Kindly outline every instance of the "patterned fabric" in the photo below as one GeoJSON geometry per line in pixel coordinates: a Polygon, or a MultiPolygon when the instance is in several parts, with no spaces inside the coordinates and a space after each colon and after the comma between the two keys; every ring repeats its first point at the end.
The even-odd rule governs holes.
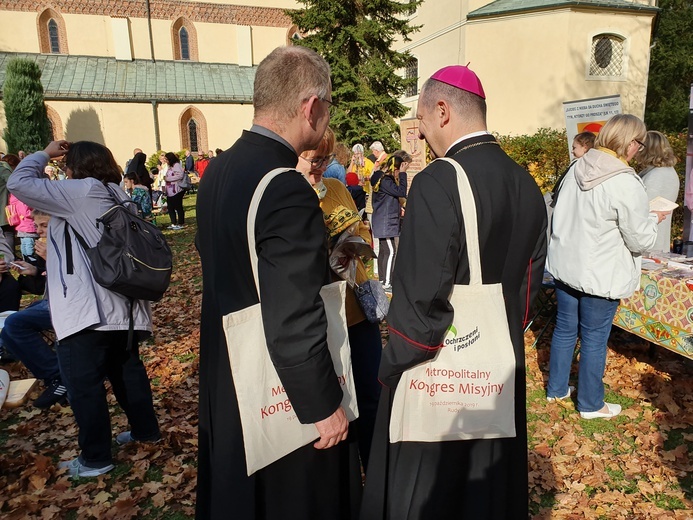
{"type": "Polygon", "coordinates": [[[375,280],[367,280],[367,281],[355,287],[354,291],[358,301],[368,321],[375,323],[382,321],[386,316],[389,309],[389,300],[380,282],[375,280]]]}
{"type": "Polygon", "coordinates": [[[141,211],[141,216],[146,218],[150,216],[152,211],[152,202],[148,191],[141,187],[135,187],[131,195],[132,200],[138,204],[141,211]]]}
{"type": "Polygon", "coordinates": [[[337,236],[355,223],[361,222],[361,219],[358,213],[341,205],[338,205],[328,213],[323,213],[324,218],[330,239],[337,236]]]}
{"type": "Polygon", "coordinates": [[[640,290],[629,298],[622,299],[614,319],[614,325],[693,360],[693,276],[687,278],[688,273],[678,271],[643,272],[640,278],[640,290]]]}

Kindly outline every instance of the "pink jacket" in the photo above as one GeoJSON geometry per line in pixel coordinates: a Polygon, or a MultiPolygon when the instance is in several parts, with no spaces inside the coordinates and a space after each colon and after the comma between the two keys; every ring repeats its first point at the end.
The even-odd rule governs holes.
{"type": "Polygon", "coordinates": [[[17,232],[33,233],[37,232],[36,226],[31,215],[32,209],[17,198],[12,194],[10,194],[8,206],[13,205],[16,213],[20,220],[19,224],[14,227],[17,232]]]}
{"type": "Polygon", "coordinates": [[[180,192],[179,181],[183,179],[183,169],[182,165],[178,162],[173,165],[174,166],[168,168],[165,178],[166,184],[166,193],[167,197],[173,196],[180,192]]]}

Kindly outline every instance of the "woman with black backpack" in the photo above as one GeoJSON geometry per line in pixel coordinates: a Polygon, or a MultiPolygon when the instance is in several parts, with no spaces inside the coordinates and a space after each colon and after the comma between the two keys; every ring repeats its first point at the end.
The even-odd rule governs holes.
{"type": "Polygon", "coordinates": [[[101,240],[102,231],[95,221],[118,203],[129,199],[118,185],[121,179],[118,167],[109,149],[97,143],[54,141],[43,150],[23,159],[9,180],[8,189],[23,202],[52,216],[48,229],[47,282],[52,323],[58,340],[57,351],[61,374],[79,429],[78,438],[81,454],[72,461],[59,463],[73,477],[93,477],[107,472],[114,468],[111,450],[111,426],[104,382],[109,379],[117,401],[127,415],[131,429],[116,436],[116,442],[121,445],[131,441],[158,441],[161,437],[152,399],[152,393],[146,370],[139,356],[137,341],[151,334],[152,326],[150,303],[143,300],[131,301],[126,297],[105,288],[95,281],[91,263],[81,242],[92,248],[101,240]],[[49,159],[64,156],[67,168],[67,181],[53,182],[43,176],[43,171],[49,159]],[[128,330],[132,322],[135,340],[130,344],[128,330]]]}

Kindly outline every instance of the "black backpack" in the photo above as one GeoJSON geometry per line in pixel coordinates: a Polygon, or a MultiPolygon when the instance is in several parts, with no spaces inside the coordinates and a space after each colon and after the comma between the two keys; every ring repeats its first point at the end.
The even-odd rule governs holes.
{"type": "MultiPolygon", "coordinates": [[[[82,236],[72,228],[74,234],[90,260],[93,277],[98,284],[109,290],[135,300],[157,301],[162,298],[169,285],[172,271],[172,253],[162,232],[154,225],[141,218],[128,209],[127,204],[137,204],[130,200],[122,201],[110,186],[106,186],[117,202],[96,220],[96,227],[102,226],[102,235],[97,244],[90,248],[82,236]]],[[[71,244],[67,228],[65,233],[67,265],[67,273],[71,275],[73,270],[71,244]]]]}

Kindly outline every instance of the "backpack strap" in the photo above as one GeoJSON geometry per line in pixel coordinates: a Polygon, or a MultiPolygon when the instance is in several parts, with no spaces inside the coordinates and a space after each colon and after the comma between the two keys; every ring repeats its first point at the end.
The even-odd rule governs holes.
{"type": "Polygon", "coordinates": [[[70,275],[74,274],[74,268],[72,246],[72,241],[70,237],[69,230],[71,229],[77,240],[83,249],[87,251],[89,247],[85,239],[66,221],[65,222],[64,238],[66,257],[66,274],[70,275]]]}

